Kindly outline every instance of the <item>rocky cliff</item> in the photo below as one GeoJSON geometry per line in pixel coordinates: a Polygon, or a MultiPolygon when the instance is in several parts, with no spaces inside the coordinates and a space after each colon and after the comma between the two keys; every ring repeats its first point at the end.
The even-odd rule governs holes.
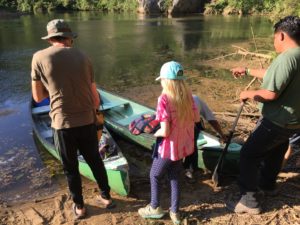
{"type": "Polygon", "coordinates": [[[203,8],[205,0],[137,0],[139,4],[138,11],[140,13],[150,14],[163,13],[167,13],[171,15],[190,13],[196,13],[203,12],[203,8]]]}

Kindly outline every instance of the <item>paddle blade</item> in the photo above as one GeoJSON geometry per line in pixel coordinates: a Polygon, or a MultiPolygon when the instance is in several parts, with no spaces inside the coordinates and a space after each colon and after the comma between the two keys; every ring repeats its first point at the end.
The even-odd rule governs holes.
{"type": "Polygon", "coordinates": [[[216,187],[218,187],[219,183],[219,176],[217,171],[218,167],[218,163],[214,170],[212,177],[213,186],[216,187]]]}

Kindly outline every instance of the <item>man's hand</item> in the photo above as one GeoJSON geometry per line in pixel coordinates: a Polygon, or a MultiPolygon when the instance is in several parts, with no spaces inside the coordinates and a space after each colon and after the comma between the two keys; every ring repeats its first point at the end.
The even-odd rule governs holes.
{"type": "Polygon", "coordinates": [[[249,94],[251,92],[247,91],[242,91],[240,94],[240,100],[243,102],[247,101],[250,97],[249,94]]]}
{"type": "Polygon", "coordinates": [[[247,72],[247,68],[243,67],[237,67],[230,70],[231,71],[233,76],[236,78],[240,77],[245,76],[247,72]]]}

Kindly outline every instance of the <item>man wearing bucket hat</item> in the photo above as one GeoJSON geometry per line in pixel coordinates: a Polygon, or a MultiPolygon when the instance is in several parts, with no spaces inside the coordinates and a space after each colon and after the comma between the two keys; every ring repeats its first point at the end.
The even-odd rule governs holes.
{"type": "Polygon", "coordinates": [[[110,194],[110,189],[106,172],[104,165],[98,151],[98,142],[95,121],[95,109],[99,108],[100,101],[94,80],[94,75],[92,66],[88,57],[78,49],[72,47],[73,39],[77,37],[77,34],[73,33],[68,24],[62,19],[54,19],[47,24],[47,36],[42,37],[43,40],[47,40],[51,46],[37,52],[33,55],[31,72],[32,86],[32,94],[33,98],[36,102],[40,102],[46,97],[50,96],[50,107],[51,127],[53,128],[55,148],[59,151],[73,202],[73,211],[76,218],[80,219],[85,217],[86,213],[83,200],[81,179],[78,168],[77,150],[78,150],[90,167],[101,191],[97,199],[108,208],[113,206],[110,194]]]}

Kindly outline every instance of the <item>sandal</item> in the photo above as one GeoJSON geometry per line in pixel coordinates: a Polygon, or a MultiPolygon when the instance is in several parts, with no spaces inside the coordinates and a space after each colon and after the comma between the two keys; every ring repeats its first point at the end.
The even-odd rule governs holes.
{"type": "Polygon", "coordinates": [[[101,195],[97,195],[96,197],[96,201],[102,205],[107,209],[111,209],[116,207],[116,204],[111,200],[113,199],[104,199],[101,195]]]}
{"type": "Polygon", "coordinates": [[[76,206],[76,204],[73,204],[72,209],[73,209],[73,213],[76,220],[83,219],[85,218],[87,213],[86,214],[86,210],[83,206],[82,210],[82,213],[80,214],[79,215],[76,211],[76,209],[78,209],[76,206]]]}

